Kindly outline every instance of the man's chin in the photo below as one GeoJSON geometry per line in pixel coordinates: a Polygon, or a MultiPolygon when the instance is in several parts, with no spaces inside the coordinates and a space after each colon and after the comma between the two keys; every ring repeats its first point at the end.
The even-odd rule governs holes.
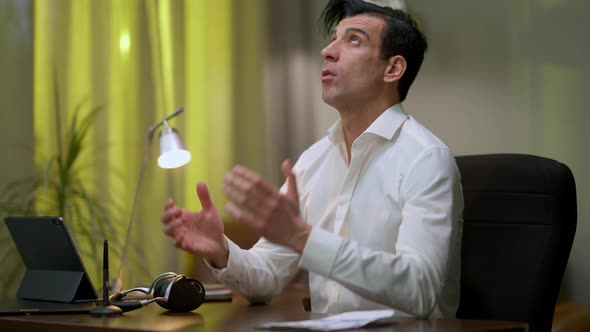
{"type": "Polygon", "coordinates": [[[338,110],[340,109],[340,106],[343,106],[343,102],[342,99],[338,98],[335,98],[335,96],[330,96],[322,95],[322,99],[324,102],[325,103],[335,109],[338,110]]]}
{"type": "Polygon", "coordinates": [[[328,94],[324,92],[322,94],[322,100],[328,105],[334,107],[336,107],[336,99],[334,95],[328,94]]]}

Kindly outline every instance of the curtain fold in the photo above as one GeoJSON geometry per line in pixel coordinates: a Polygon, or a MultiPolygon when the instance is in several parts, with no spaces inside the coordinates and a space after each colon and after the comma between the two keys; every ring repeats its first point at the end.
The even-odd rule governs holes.
{"type": "Polygon", "coordinates": [[[186,108],[196,111],[187,114],[187,140],[192,143],[196,167],[187,168],[187,182],[193,184],[185,190],[186,205],[192,208],[200,208],[195,191],[195,183],[206,179],[213,200],[223,213],[224,198],[221,192],[221,184],[223,175],[234,162],[233,130],[234,126],[234,110],[232,81],[234,68],[232,60],[233,55],[232,18],[232,0],[194,1],[186,0],[184,16],[185,23],[185,38],[186,108]]]}

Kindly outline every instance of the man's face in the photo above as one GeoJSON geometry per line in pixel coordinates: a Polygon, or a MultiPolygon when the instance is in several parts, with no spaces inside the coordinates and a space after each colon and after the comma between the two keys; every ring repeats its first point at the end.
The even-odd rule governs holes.
{"type": "Polygon", "coordinates": [[[342,19],[332,33],[330,42],[321,52],[324,62],[322,73],[322,97],[325,102],[341,111],[351,108],[355,108],[364,103],[376,98],[385,91],[384,73],[387,67],[387,61],[380,58],[381,42],[381,35],[385,25],[384,19],[375,16],[363,14],[342,19]]]}

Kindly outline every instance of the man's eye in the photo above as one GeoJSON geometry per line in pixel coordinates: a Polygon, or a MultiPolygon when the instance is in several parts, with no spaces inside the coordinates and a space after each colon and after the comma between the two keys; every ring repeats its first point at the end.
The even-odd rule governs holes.
{"type": "Polygon", "coordinates": [[[353,44],[357,45],[360,44],[361,40],[359,37],[351,37],[350,39],[350,43],[353,44]]]}

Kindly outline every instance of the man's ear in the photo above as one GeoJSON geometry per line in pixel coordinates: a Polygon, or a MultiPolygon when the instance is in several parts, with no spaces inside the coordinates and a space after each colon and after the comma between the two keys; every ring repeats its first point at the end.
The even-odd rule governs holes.
{"type": "Polygon", "coordinates": [[[402,55],[398,55],[388,58],[388,64],[385,71],[384,76],[384,82],[389,83],[399,81],[405,72],[407,65],[406,59],[402,55]]]}

